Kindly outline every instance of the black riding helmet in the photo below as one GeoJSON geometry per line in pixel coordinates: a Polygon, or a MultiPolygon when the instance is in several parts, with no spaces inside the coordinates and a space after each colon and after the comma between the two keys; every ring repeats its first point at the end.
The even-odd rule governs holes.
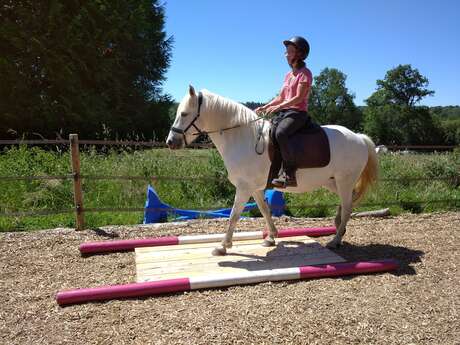
{"type": "Polygon", "coordinates": [[[293,45],[300,51],[302,60],[305,60],[309,54],[310,48],[308,41],[304,38],[300,36],[295,36],[291,38],[291,39],[283,41],[283,43],[286,47],[289,45],[293,45]]]}

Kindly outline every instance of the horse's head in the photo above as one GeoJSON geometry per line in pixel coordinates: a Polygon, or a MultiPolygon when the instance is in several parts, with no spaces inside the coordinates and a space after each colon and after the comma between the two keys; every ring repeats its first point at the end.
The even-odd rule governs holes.
{"type": "Polygon", "coordinates": [[[188,94],[183,98],[178,107],[175,120],[172,126],[166,141],[167,144],[170,149],[177,149],[182,148],[186,145],[194,141],[198,136],[197,134],[201,133],[200,126],[200,115],[202,99],[201,93],[197,95],[194,88],[190,84],[188,94]]]}

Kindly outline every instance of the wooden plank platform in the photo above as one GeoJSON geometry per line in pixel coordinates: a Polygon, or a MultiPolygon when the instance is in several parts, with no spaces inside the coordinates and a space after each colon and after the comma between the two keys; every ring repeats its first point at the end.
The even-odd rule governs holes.
{"type": "Polygon", "coordinates": [[[136,248],[136,264],[137,282],[147,282],[165,279],[235,275],[246,272],[257,274],[257,272],[303,266],[345,262],[345,260],[309,237],[301,236],[278,239],[276,247],[263,247],[261,239],[234,242],[233,247],[227,250],[227,256],[212,256],[211,251],[220,243],[201,243],[162,247],[150,247],[136,248]]]}

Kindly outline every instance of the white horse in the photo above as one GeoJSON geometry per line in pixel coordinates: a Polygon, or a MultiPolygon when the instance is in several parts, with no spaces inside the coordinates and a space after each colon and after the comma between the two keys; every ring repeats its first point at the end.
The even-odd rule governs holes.
{"type": "MultiPolygon", "coordinates": [[[[271,162],[266,148],[261,155],[262,145],[267,145],[270,123],[258,117],[255,112],[238,103],[204,90],[197,94],[191,85],[189,91],[179,104],[175,120],[167,139],[167,144],[170,149],[179,149],[196,139],[198,133],[204,132],[208,134],[221,156],[227,169],[230,182],[237,188],[227,231],[220,246],[213,250],[213,255],[226,255],[226,248],[231,248],[234,229],[246,202],[253,196],[267,224],[269,232],[263,243],[264,246],[274,246],[277,230],[272,220],[269,208],[264,199],[264,192],[271,162]]],[[[355,133],[342,126],[328,125],[323,127],[330,142],[330,163],[322,168],[297,169],[297,187],[289,187],[281,191],[299,193],[312,191],[322,186],[339,196],[341,200],[335,220],[336,236],[328,243],[328,247],[334,248],[340,245],[354,204],[363,197],[368,187],[377,179],[378,163],[374,143],[365,135],[355,133]]]]}

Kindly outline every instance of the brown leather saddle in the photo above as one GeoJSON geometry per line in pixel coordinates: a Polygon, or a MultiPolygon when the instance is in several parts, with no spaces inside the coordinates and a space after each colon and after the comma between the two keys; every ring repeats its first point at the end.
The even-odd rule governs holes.
{"type": "MultiPolygon", "coordinates": [[[[298,169],[311,168],[320,168],[328,165],[330,161],[330,147],[328,138],[323,128],[317,124],[310,122],[306,126],[300,129],[289,138],[289,150],[295,155],[296,159],[295,163],[298,169]]],[[[278,176],[282,163],[281,153],[275,140],[272,131],[275,127],[271,126],[270,130],[268,146],[268,152],[271,163],[271,165],[267,181],[267,188],[273,188],[271,181],[278,176]]]]}

